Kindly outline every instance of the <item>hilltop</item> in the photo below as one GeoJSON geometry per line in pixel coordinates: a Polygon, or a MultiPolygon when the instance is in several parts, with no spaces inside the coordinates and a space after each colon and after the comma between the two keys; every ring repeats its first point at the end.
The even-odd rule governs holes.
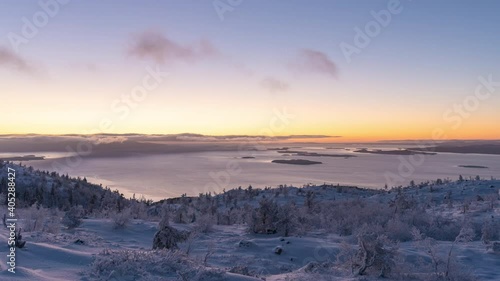
{"type": "MultiPolygon", "coordinates": [[[[497,269],[500,264],[499,234],[500,224],[499,197],[500,181],[495,179],[463,178],[456,181],[439,179],[410,186],[381,190],[335,185],[279,186],[275,188],[240,187],[217,194],[208,193],[193,197],[184,196],[153,202],[144,198],[125,198],[117,191],[55,173],[37,171],[30,168],[9,163],[16,171],[19,201],[17,212],[27,246],[17,249],[18,260],[15,275],[6,271],[7,266],[3,260],[1,276],[12,280],[312,280],[375,280],[382,277],[391,280],[499,280],[500,274],[497,269]],[[168,239],[169,249],[151,249],[160,239],[168,239]]],[[[8,231],[4,227],[0,231],[0,239],[7,241],[8,231]]],[[[5,186],[5,163],[1,163],[2,169],[0,179],[5,186]]],[[[7,254],[7,249],[2,247],[1,254],[7,254]]]]}

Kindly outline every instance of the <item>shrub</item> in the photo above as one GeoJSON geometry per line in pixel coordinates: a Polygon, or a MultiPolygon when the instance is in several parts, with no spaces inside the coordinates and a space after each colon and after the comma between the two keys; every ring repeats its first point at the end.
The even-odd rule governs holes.
{"type": "Polygon", "coordinates": [[[68,211],[66,213],[64,217],[63,216],[62,224],[68,228],[68,229],[72,229],[77,227],[81,225],[83,221],[82,222],[83,208],[80,206],[76,207],[73,207],[68,211]]]}
{"type": "Polygon", "coordinates": [[[189,238],[190,234],[186,232],[181,231],[169,226],[165,226],[157,232],[154,237],[153,242],[153,249],[177,249],[177,243],[184,241],[189,238]]]}
{"type": "Polygon", "coordinates": [[[130,216],[131,216],[130,209],[126,209],[119,213],[117,213],[112,217],[113,223],[113,228],[116,229],[124,228],[127,226],[131,219],[130,216]]]}
{"type": "Polygon", "coordinates": [[[90,266],[84,273],[90,280],[194,280],[201,270],[192,262],[186,259],[180,252],[174,251],[142,251],[132,250],[110,251],[105,250],[97,255],[95,259],[90,266]]]}
{"type": "Polygon", "coordinates": [[[214,220],[213,216],[209,215],[210,214],[205,214],[197,219],[195,223],[195,226],[196,232],[204,233],[208,233],[213,231],[214,220]]]}
{"type": "Polygon", "coordinates": [[[276,228],[276,224],[279,220],[278,215],[278,206],[275,201],[263,198],[259,203],[259,207],[253,211],[250,219],[249,226],[250,231],[254,233],[267,234],[272,234],[277,232],[276,228]]]}
{"type": "Polygon", "coordinates": [[[395,265],[395,258],[397,251],[397,246],[391,242],[383,235],[377,235],[373,233],[366,234],[362,234],[358,236],[358,246],[359,248],[357,254],[354,259],[353,266],[354,272],[359,275],[367,274],[372,272],[381,277],[387,277],[395,265]]]}

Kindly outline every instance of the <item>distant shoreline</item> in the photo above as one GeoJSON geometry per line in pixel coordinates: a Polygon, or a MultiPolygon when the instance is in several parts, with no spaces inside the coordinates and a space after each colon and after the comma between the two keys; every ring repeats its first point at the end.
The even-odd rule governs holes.
{"type": "Polygon", "coordinates": [[[438,153],[420,151],[416,151],[408,149],[392,150],[376,150],[360,149],[353,152],[360,153],[378,154],[389,155],[414,155],[418,154],[429,155],[435,155],[438,153]]]}
{"type": "Polygon", "coordinates": [[[23,161],[40,160],[45,160],[45,156],[27,155],[23,156],[16,156],[12,157],[0,158],[1,161],[23,161]]]}
{"type": "Polygon", "coordinates": [[[460,154],[479,154],[496,155],[500,155],[500,144],[481,144],[459,145],[443,145],[436,146],[423,148],[410,148],[410,150],[429,152],[455,153],[460,154]]]}

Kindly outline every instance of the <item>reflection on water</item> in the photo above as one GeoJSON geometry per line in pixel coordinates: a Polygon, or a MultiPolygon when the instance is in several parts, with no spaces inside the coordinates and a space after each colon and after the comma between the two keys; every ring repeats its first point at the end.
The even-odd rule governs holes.
{"type": "MultiPolygon", "coordinates": [[[[259,151],[257,152],[211,152],[170,154],[134,157],[85,159],[74,168],[63,172],[73,176],[89,177],[89,181],[100,183],[113,189],[117,188],[126,195],[130,196],[133,193],[155,199],[178,196],[184,193],[191,195],[208,192],[220,192],[224,189],[252,186],[256,187],[275,186],[282,184],[301,186],[308,183],[321,184],[325,183],[353,185],[374,188],[383,188],[386,183],[392,186],[387,177],[388,173],[405,176],[400,184],[407,184],[412,180],[418,182],[440,178],[457,179],[459,175],[467,176],[500,177],[500,156],[490,155],[441,154],[424,157],[423,165],[409,167],[402,164],[410,158],[406,156],[382,155],[355,153],[356,157],[351,158],[282,156],[282,154],[275,151],[259,151]],[[323,162],[323,165],[312,165],[308,166],[277,164],[270,162],[275,159],[291,159],[298,158],[323,162]],[[476,169],[457,167],[460,165],[474,165],[487,166],[489,169],[476,169]],[[253,156],[256,158],[242,159],[243,156],[253,156]]],[[[51,170],[54,159],[28,161],[25,163],[40,169],[51,170]]],[[[329,145],[329,149],[322,149],[321,153],[350,153],[361,146],[352,146],[350,151],[340,151],[329,145]]],[[[296,150],[318,151],[318,147],[314,149],[304,147],[296,150]]]]}

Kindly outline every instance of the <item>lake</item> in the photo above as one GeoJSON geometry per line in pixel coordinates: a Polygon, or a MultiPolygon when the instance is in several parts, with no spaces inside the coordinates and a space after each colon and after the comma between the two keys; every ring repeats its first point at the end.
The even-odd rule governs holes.
{"type": "MultiPolygon", "coordinates": [[[[272,150],[265,151],[245,152],[232,151],[180,153],[126,157],[100,158],[86,158],[72,168],[58,171],[73,176],[86,177],[89,182],[100,183],[113,189],[118,189],[128,197],[135,193],[137,197],[143,195],[147,198],[156,200],[168,197],[175,197],[183,194],[192,195],[209,192],[219,192],[241,186],[245,188],[251,185],[257,188],[262,188],[268,186],[275,187],[283,184],[299,186],[306,184],[337,184],[373,188],[383,188],[386,184],[390,186],[409,184],[412,179],[417,183],[424,181],[449,178],[457,180],[460,174],[466,177],[478,175],[487,178],[500,176],[500,155],[461,154],[441,153],[434,155],[418,155],[408,156],[369,154],[352,152],[356,149],[347,145],[329,145],[328,147],[316,146],[293,148],[291,150],[337,154],[347,154],[357,156],[350,158],[287,156],[272,150]],[[317,165],[294,165],[271,163],[275,159],[302,159],[324,162],[317,165]],[[485,166],[489,168],[474,168],[458,167],[462,165],[485,166]],[[246,156],[255,158],[241,158],[246,156]]],[[[53,161],[61,161],[57,154],[30,152],[25,154],[45,155],[48,159],[31,161],[23,163],[39,169],[53,171],[53,161]]],[[[391,149],[384,145],[383,149],[391,149]]]]}

